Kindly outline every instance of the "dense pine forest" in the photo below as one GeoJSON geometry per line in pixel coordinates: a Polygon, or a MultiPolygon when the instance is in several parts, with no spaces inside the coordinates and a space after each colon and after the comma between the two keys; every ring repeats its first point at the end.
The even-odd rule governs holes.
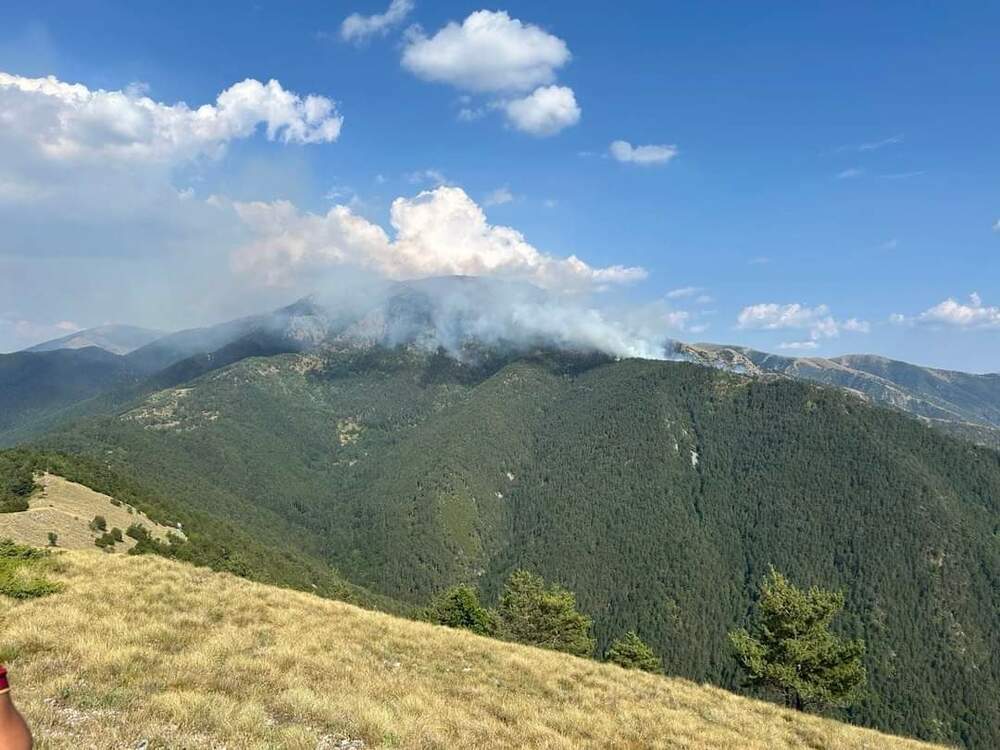
{"type": "Polygon", "coordinates": [[[726,633],[746,623],[762,578],[772,564],[800,584],[843,590],[847,604],[838,631],[865,640],[869,690],[845,718],[897,732],[984,748],[1000,742],[1000,714],[990,696],[1000,690],[1000,657],[994,647],[1000,628],[1000,454],[946,437],[901,414],[867,405],[850,394],[779,378],[747,378],[693,365],[542,352],[516,359],[483,352],[472,366],[441,354],[373,347],[251,358],[63,428],[39,441],[43,448],[91,458],[33,454],[35,460],[106,492],[130,492],[129,501],[163,521],[182,521],[191,543],[169,553],[252,577],[404,611],[424,604],[452,583],[472,583],[492,607],[512,570],[526,568],[575,592],[581,610],[594,618],[598,653],[632,630],[662,656],[664,672],[736,688],[741,683],[726,633]]]}

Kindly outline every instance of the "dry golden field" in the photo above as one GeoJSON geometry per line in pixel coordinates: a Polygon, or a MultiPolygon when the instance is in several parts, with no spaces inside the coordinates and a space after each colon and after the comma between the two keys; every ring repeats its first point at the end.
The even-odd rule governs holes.
{"type": "Polygon", "coordinates": [[[926,745],[798,713],[686,681],[624,671],[618,667],[478,637],[468,633],[410,621],[157,558],[106,554],[96,550],[59,552],[53,577],[64,585],[59,594],[23,602],[6,602],[0,621],[0,658],[9,664],[17,701],[33,725],[40,748],[394,748],[823,748],[918,748],[926,745]]]}
{"type": "MultiPolygon", "coordinates": [[[[0,514],[0,539],[9,538],[19,543],[39,547],[48,545],[48,532],[55,532],[58,537],[58,547],[66,549],[94,549],[94,541],[100,534],[91,530],[88,526],[97,514],[105,517],[108,529],[118,527],[123,533],[132,524],[143,524],[154,538],[165,542],[168,531],[183,536],[182,532],[158,524],[139,511],[125,504],[114,505],[111,497],[53,474],[43,474],[37,478],[39,489],[30,497],[28,511],[0,514]]],[[[127,550],[135,545],[135,540],[127,536],[115,546],[118,550],[127,550]]]]}

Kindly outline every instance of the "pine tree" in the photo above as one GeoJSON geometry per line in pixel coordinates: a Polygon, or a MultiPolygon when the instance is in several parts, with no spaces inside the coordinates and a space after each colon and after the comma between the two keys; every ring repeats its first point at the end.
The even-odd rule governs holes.
{"type": "Polygon", "coordinates": [[[493,635],[496,630],[496,618],[491,612],[481,605],[476,590],[468,585],[456,585],[442,592],[438,595],[427,610],[428,619],[432,622],[450,627],[467,629],[481,635],[493,635]]]}
{"type": "Polygon", "coordinates": [[[797,588],[773,568],[763,585],[756,613],[756,636],[741,628],[729,635],[741,665],[747,674],[749,686],[779,692],[787,706],[799,709],[850,705],[858,696],[866,683],[866,672],[862,662],[864,643],[860,640],[847,640],[834,635],[830,629],[831,622],[844,606],[844,594],[812,587],[807,591],[797,588]]]}
{"type": "Polygon", "coordinates": [[[655,673],[662,673],[662,661],[647,644],[633,631],[629,631],[622,637],[613,642],[606,654],[606,660],[628,669],[635,669],[655,673]]]}
{"type": "Polygon", "coordinates": [[[511,574],[499,602],[498,613],[501,636],[513,641],[587,657],[592,656],[596,645],[592,632],[592,619],[576,610],[575,594],[557,585],[547,586],[541,577],[524,570],[516,570],[511,574]]]}

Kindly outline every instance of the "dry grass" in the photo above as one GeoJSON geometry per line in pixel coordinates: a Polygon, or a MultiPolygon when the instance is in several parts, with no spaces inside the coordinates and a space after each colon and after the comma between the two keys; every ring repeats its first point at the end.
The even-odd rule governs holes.
{"type": "Polygon", "coordinates": [[[48,598],[6,605],[0,620],[0,660],[8,660],[18,701],[34,727],[42,748],[132,748],[147,739],[150,748],[336,748],[346,738],[379,748],[879,748],[915,748],[927,746],[737,697],[719,689],[653,676],[401,619],[156,558],[106,555],[96,552],[61,552],[58,578],[64,591],[48,598]]]}
{"type": "MultiPolygon", "coordinates": [[[[58,536],[58,546],[65,549],[92,549],[98,534],[88,526],[95,516],[101,515],[106,518],[108,530],[116,526],[124,532],[133,523],[143,524],[154,538],[165,542],[168,531],[183,536],[179,531],[152,522],[146,515],[126,504],[114,505],[111,497],[55,475],[45,474],[38,478],[39,490],[30,497],[28,511],[0,514],[0,539],[9,538],[19,543],[40,547],[48,545],[48,532],[55,532],[58,536]]],[[[114,546],[120,550],[129,550],[136,541],[126,536],[123,541],[114,546]]]]}

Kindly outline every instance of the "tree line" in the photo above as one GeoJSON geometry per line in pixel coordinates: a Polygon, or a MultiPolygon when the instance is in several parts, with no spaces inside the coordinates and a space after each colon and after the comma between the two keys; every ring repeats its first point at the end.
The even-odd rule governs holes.
{"type": "MultiPolygon", "coordinates": [[[[734,656],[746,677],[745,685],[771,698],[779,697],[786,707],[807,711],[849,705],[861,696],[868,678],[862,662],[864,641],[836,636],[830,627],[844,606],[844,593],[817,588],[801,589],[772,567],[761,585],[750,627],[733,630],[729,637],[734,656]]],[[[578,610],[575,594],[557,584],[549,584],[540,576],[520,568],[509,575],[495,608],[485,607],[476,588],[465,583],[440,591],[425,611],[425,619],[440,625],[469,630],[478,634],[592,659],[597,646],[591,618],[578,610]]],[[[603,660],[621,667],[662,674],[663,660],[632,630],[615,639],[603,654],[603,660]]]]}

